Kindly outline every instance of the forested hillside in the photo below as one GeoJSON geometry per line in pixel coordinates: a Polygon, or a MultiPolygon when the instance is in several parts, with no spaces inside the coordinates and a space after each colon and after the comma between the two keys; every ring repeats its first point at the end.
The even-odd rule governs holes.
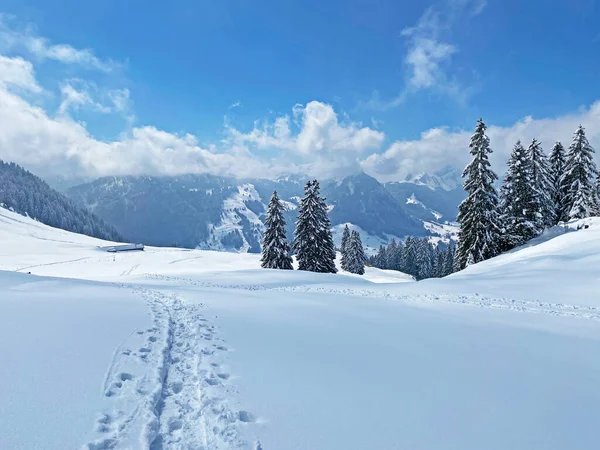
{"type": "Polygon", "coordinates": [[[77,206],[70,200],[49,186],[46,182],[14,163],[6,163],[0,159],[0,204],[20,214],[28,216],[50,226],[111,241],[123,241],[119,234],[114,228],[92,213],[85,209],[77,206]]]}

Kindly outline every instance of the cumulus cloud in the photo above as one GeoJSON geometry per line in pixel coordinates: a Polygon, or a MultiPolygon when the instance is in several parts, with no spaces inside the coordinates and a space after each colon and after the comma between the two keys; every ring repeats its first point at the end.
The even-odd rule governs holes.
{"type": "MultiPolygon", "coordinates": [[[[383,181],[394,181],[401,180],[411,173],[431,172],[448,165],[462,169],[469,160],[468,146],[472,130],[453,130],[443,127],[430,129],[422,133],[419,139],[394,142],[386,151],[380,154],[371,154],[361,162],[364,171],[383,181]]],[[[516,141],[521,140],[525,145],[534,138],[540,140],[547,152],[555,141],[561,140],[567,148],[579,123],[586,127],[588,140],[600,152],[600,99],[589,107],[560,117],[536,119],[527,117],[508,127],[489,126],[487,133],[490,138],[493,151],[491,158],[493,169],[501,176],[504,172],[507,159],[516,141]]]]}
{"type": "MultiPolygon", "coordinates": [[[[336,113],[331,105],[316,101],[294,106],[290,114],[267,121],[257,122],[249,132],[240,131],[230,124],[225,125],[225,138],[216,145],[201,145],[193,135],[170,133],[151,126],[131,128],[113,141],[100,141],[90,135],[84,123],[77,122],[69,114],[77,107],[93,107],[95,103],[113,112],[128,110],[130,101],[128,90],[110,91],[101,104],[96,99],[92,85],[71,80],[61,86],[63,105],[54,116],[35,103],[47,95],[36,80],[32,65],[21,58],[0,57],[0,121],[3,125],[0,134],[0,158],[20,163],[43,175],[57,174],[83,176],[204,173],[238,177],[273,177],[283,174],[302,173],[320,177],[336,177],[355,172],[361,168],[381,181],[401,180],[410,173],[434,171],[449,164],[462,170],[469,158],[468,145],[472,130],[454,130],[444,127],[433,128],[422,133],[418,139],[394,142],[381,152],[385,137],[384,133],[350,120],[343,114],[336,113]]],[[[587,108],[556,118],[525,118],[508,127],[489,126],[488,131],[493,149],[492,162],[496,171],[502,173],[511,148],[518,139],[526,143],[535,137],[541,141],[547,151],[555,140],[561,140],[568,146],[575,129],[580,123],[587,128],[588,137],[595,148],[600,150],[600,100],[587,108]]]]}
{"type": "MultiPolygon", "coordinates": [[[[93,103],[89,94],[76,89],[67,83],[61,87],[63,98],[62,114],[53,117],[42,108],[33,104],[11,88],[15,85],[34,93],[42,92],[35,79],[31,65],[20,58],[10,58],[0,57],[0,121],[3,125],[0,134],[0,158],[20,163],[44,175],[50,174],[101,176],[106,175],[208,173],[233,176],[247,176],[259,174],[271,175],[272,167],[255,159],[243,148],[231,148],[225,153],[200,146],[193,136],[168,133],[149,126],[134,129],[111,142],[104,142],[93,138],[82,123],[75,122],[67,113],[72,107],[93,103]]],[[[122,92],[114,98],[117,106],[125,94],[122,92]]]]}
{"type": "Polygon", "coordinates": [[[14,27],[11,18],[5,15],[0,15],[0,47],[6,51],[11,50],[22,50],[41,60],[49,59],[61,62],[67,64],[76,64],[85,67],[99,70],[105,72],[111,72],[120,65],[109,59],[104,60],[98,57],[89,49],[78,49],[70,45],[64,44],[53,44],[47,39],[37,35],[32,27],[28,27],[21,29],[14,27]]]}
{"type": "Polygon", "coordinates": [[[291,161],[296,158],[305,171],[315,175],[326,174],[334,176],[350,173],[359,169],[359,159],[366,151],[379,149],[385,138],[384,133],[348,120],[341,121],[331,105],[314,100],[304,105],[295,105],[292,111],[292,118],[287,116],[278,117],[272,122],[263,123],[257,122],[251,132],[243,133],[228,125],[229,138],[225,141],[259,150],[277,150],[286,152],[283,156],[291,161]],[[299,130],[295,134],[292,129],[293,125],[299,130]]]}
{"type": "Polygon", "coordinates": [[[77,79],[66,80],[60,87],[61,102],[55,117],[11,88],[12,83],[37,94],[42,91],[36,81],[31,64],[20,58],[4,58],[0,58],[0,120],[4,127],[0,135],[0,157],[23,164],[44,174],[82,175],[93,176],[135,174],[163,174],[204,173],[242,177],[264,177],[301,172],[319,176],[331,176],[344,175],[359,170],[361,157],[367,152],[379,150],[385,137],[384,133],[351,121],[344,115],[340,118],[331,105],[316,101],[294,106],[291,115],[280,116],[269,122],[257,122],[251,131],[243,132],[228,124],[225,128],[226,138],[217,145],[202,146],[193,135],[169,133],[151,126],[132,128],[112,142],[99,141],[90,135],[84,124],[73,119],[71,114],[79,109],[87,108],[103,113],[129,111],[130,95],[128,90],[117,90],[106,92],[101,103],[98,99],[98,88],[92,83],[77,79]]]}

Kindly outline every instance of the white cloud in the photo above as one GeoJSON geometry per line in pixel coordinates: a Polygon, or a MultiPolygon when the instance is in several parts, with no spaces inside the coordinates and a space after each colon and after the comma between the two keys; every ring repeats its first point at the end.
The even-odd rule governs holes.
{"type": "MultiPolygon", "coordinates": [[[[432,128],[422,133],[419,139],[394,142],[383,154],[371,154],[362,163],[363,170],[382,181],[391,181],[402,180],[410,173],[431,172],[448,165],[462,169],[469,160],[468,146],[472,130],[464,130],[450,131],[447,127],[432,128]]],[[[527,143],[535,138],[541,141],[547,153],[555,141],[561,140],[567,148],[570,143],[574,132],[580,123],[584,126],[591,144],[600,152],[600,99],[588,108],[584,108],[577,112],[554,118],[535,119],[531,117],[527,117],[508,127],[489,126],[487,134],[490,138],[493,151],[491,158],[493,168],[501,177],[505,170],[505,165],[511,150],[517,140],[527,143]]]]}
{"type": "Polygon", "coordinates": [[[76,79],[74,79],[65,81],[60,87],[61,95],[61,103],[58,109],[58,113],[64,115],[70,110],[77,110],[84,107],[88,107],[96,111],[103,113],[111,113],[112,109],[111,108],[93,100],[90,91],[91,88],[96,89],[95,85],[76,79]]]}
{"type": "Polygon", "coordinates": [[[20,88],[35,93],[41,93],[42,89],[37,82],[35,78],[32,64],[19,57],[15,58],[10,58],[0,55],[0,87],[6,89],[13,87],[20,88]]]}
{"type": "Polygon", "coordinates": [[[293,122],[289,116],[278,117],[273,123],[256,123],[252,131],[243,133],[228,125],[229,136],[226,142],[259,150],[276,150],[285,152],[281,157],[297,161],[304,169],[314,175],[326,174],[336,176],[359,170],[359,157],[366,151],[379,149],[385,138],[384,133],[351,121],[340,122],[338,115],[330,105],[315,100],[304,105],[295,105],[292,111],[293,122]],[[297,133],[292,132],[292,124],[299,128],[297,133]]]}
{"type": "Polygon", "coordinates": [[[379,148],[384,139],[384,133],[360,125],[354,122],[340,123],[338,116],[331,105],[316,101],[312,101],[305,105],[295,105],[293,109],[294,122],[300,128],[297,134],[292,133],[290,117],[286,116],[279,117],[272,123],[261,124],[256,122],[254,129],[248,133],[243,133],[229,126],[229,131],[233,140],[240,143],[255,145],[258,149],[273,148],[292,151],[300,155],[318,155],[340,153],[344,152],[356,155],[360,154],[367,150],[379,148]]]}
{"type": "Polygon", "coordinates": [[[453,29],[463,17],[472,17],[481,13],[486,5],[486,0],[446,0],[428,8],[423,14],[415,26],[403,30],[401,34],[408,39],[408,52],[405,59],[405,63],[409,69],[408,90],[435,89],[454,97],[461,102],[465,99],[466,94],[458,81],[448,74],[452,56],[459,51],[457,46],[446,41],[451,34],[453,29]]]}
{"type": "Polygon", "coordinates": [[[2,58],[0,62],[0,121],[3,125],[0,135],[0,158],[20,163],[43,174],[60,173],[93,176],[135,174],[160,174],[205,173],[242,177],[263,177],[302,172],[320,176],[344,175],[359,169],[360,159],[365,152],[379,150],[385,137],[383,133],[347,119],[340,119],[331,105],[315,101],[293,107],[291,116],[282,116],[261,125],[257,122],[251,131],[244,133],[226,124],[226,138],[217,146],[201,146],[193,135],[169,133],[150,126],[133,128],[112,142],[99,141],[91,136],[83,123],[73,120],[70,114],[79,109],[90,108],[103,113],[129,111],[129,90],[109,91],[100,103],[98,88],[92,83],[77,79],[66,80],[60,87],[62,101],[55,117],[8,88],[9,83],[16,81],[32,90],[40,92],[30,64],[20,58],[2,58]]]}
{"type": "Polygon", "coordinates": [[[74,107],[94,103],[90,95],[67,84],[62,86],[63,102],[62,113],[53,118],[42,108],[33,104],[9,88],[14,84],[34,92],[41,92],[32,72],[31,65],[20,58],[10,58],[0,57],[0,122],[2,126],[0,133],[0,158],[22,164],[43,175],[50,174],[99,176],[106,175],[208,173],[233,176],[270,175],[275,166],[260,162],[243,148],[229,148],[227,153],[201,147],[193,136],[168,133],[149,126],[136,128],[111,142],[105,142],[94,139],[87,131],[84,124],[76,122],[67,115],[68,111],[74,107]]]}
{"type": "Polygon", "coordinates": [[[407,51],[404,61],[406,69],[405,86],[399,94],[390,100],[381,99],[378,91],[374,91],[369,100],[359,102],[358,107],[376,110],[385,110],[396,107],[406,101],[412,93],[422,90],[431,90],[451,97],[461,104],[465,103],[474,88],[463,85],[455,76],[451,75],[452,63],[452,58],[459,50],[458,46],[449,42],[454,28],[463,20],[480,14],[486,6],[486,0],[442,0],[436,4],[427,8],[414,26],[405,28],[401,32],[401,36],[406,39],[407,51]]]}
{"type": "Polygon", "coordinates": [[[228,107],[228,109],[233,109],[238,108],[242,106],[242,103],[239,101],[237,101],[235,102],[228,107]]]}
{"type": "Polygon", "coordinates": [[[457,50],[453,45],[437,41],[430,38],[416,38],[407,55],[405,61],[413,69],[409,81],[410,85],[415,89],[429,88],[445,81],[445,76],[440,66],[444,61],[448,61],[457,50]]]}
{"type": "Polygon", "coordinates": [[[6,50],[23,50],[41,60],[48,59],[55,60],[67,64],[76,64],[84,67],[96,69],[105,72],[110,72],[120,65],[116,62],[108,59],[104,60],[98,57],[89,49],[78,49],[66,44],[52,44],[48,39],[36,35],[31,26],[24,29],[18,29],[9,25],[10,18],[5,15],[0,15],[0,49],[6,50]]]}

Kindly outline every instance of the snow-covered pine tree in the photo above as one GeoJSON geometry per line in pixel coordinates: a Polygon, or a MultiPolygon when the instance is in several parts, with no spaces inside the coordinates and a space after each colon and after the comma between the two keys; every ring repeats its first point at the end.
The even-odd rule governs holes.
{"type": "Polygon", "coordinates": [[[563,210],[567,212],[567,219],[575,219],[589,217],[594,208],[593,183],[597,173],[596,165],[593,160],[593,156],[594,150],[589,143],[585,135],[585,129],[580,125],[574,135],[573,141],[568,150],[563,181],[563,188],[566,194],[563,200],[563,210]]]}
{"type": "Polygon", "coordinates": [[[265,232],[263,238],[263,243],[261,263],[261,267],[266,268],[292,270],[292,259],[290,255],[290,247],[285,232],[286,221],[282,213],[284,208],[279,199],[276,191],[274,191],[268,205],[265,221],[265,232]]]}
{"type": "Polygon", "coordinates": [[[500,208],[503,231],[501,238],[502,244],[502,250],[508,250],[525,242],[535,236],[537,232],[534,221],[535,213],[533,202],[534,193],[531,178],[531,162],[524,148],[519,140],[513,148],[508,163],[507,171],[500,192],[500,208]]]}
{"type": "Polygon", "coordinates": [[[427,238],[417,239],[416,251],[417,267],[417,272],[416,276],[417,280],[420,280],[433,277],[434,275],[434,257],[433,248],[429,242],[427,238]]]}
{"type": "Polygon", "coordinates": [[[407,237],[405,242],[403,263],[401,271],[415,277],[417,276],[417,239],[410,236],[407,237]]]}
{"type": "Polygon", "coordinates": [[[454,256],[456,247],[451,241],[445,255],[444,268],[443,275],[441,276],[446,276],[451,274],[452,272],[453,274],[454,256]]]}
{"type": "Polygon", "coordinates": [[[396,251],[393,260],[393,264],[391,268],[394,270],[401,271],[403,266],[404,260],[404,246],[402,242],[403,241],[398,241],[396,248],[396,251]]]}
{"type": "Polygon", "coordinates": [[[350,231],[347,224],[346,224],[343,232],[340,249],[341,253],[341,266],[343,270],[348,270],[348,246],[350,238],[350,231]]]}
{"type": "Polygon", "coordinates": [[[385,269],[394,270],[399,270],[396,268],[396,264],[398,257],[398,246],[395,239],[393,237],[388,245],[386,253],[387,259],[385,265],[385,269]]]}
{"type": "Polygon", "coordinates": [[[459,269],[465,268],[470,258],[474,264],[497,255],[499,251],[501,230],[498,209],[498,197],[494,184],[497,176],[490,168],[489,155],[492,151],[489,144],[489,138],[485,135],[486,126],[480,118],[469,145],[473,159],[465,168],[462,175],[466,179],[463,186],[469,195],[459,206],[459,211],[457,219],[460,225],[459,240],[457,248],[458,265],[459,269]]]}
{"type": "Polygon", "coordinates": [[[441,249],[439,244],[434,249],[434,260],[433,277],[440,278],[444,276],[444,266],[446,251],[446,249],[441,249]]]}
{"type": "Polygon", "coordinates": [[[386,256],[386,249],[387,248],[382,245],[380,245],[379,249],[376,255],[371,258],[371,262],[375,267],[384,268],[386,261],[387,261],[386,256]]]}
{"type": "Polygon", "coordinates": [[[348,267],[347,271],[356,274],[363,275],[365,271],[364,269],[366,260],[364,250],[359,233],[355,230],[353,230],[349,241],[348,248],[348,267]]]}
{"type": "Polygon", "coordinates": [[[539,141],[533,139],[527,151],[528,157],[530,161],[531,175],[531,180],[534,192],[533,203],[533,208],[535,212],[534,218],[538,235],[547,227],[553,226],[556,222],[554,214],[553,196],[554,196],[551,172],[550,166],[539,141]]]}
{"type": "Polygon", "coordinates": [[[330,228],[330,222],[327,212],[327,206],[324,198],[320,197],[320,189],[318,180],[308,181],[305,187],[305,196],[300,202],[294,235],[293,249],[295,250],[300,270],[324,273],[336,273],[335,260],[335,249],[330,228]]]}
{"type": "Polygon", "coordinates": [[[551,180],[553,187],[553,201],[555,224],[559,222],[567,219],[567,213],[562,209],[563,205],[563,200],[566,194],[562,181],[564,173],[566,160],[565,159],[565,151],[564,147],[560,141],[557,141],[552,148],[549,158],[551,174],[551,180]]]}
{"type": "Polygon", "coordinates": [[[597,175],[595,184],[594,185],[593,194],[594,198],[593,201],[592,216],[595,216],[600,217],[600,170],[597,175]]]}

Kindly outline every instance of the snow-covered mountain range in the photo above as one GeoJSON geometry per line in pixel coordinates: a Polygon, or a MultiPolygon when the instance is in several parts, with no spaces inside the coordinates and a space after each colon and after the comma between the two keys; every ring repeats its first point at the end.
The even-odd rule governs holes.
{"type": "MultiPolygon", "coordinates": [[[[85,206],[114,226],[129,240],[160,246],[176,245],[181,247],[259,253],[266,205],[275,189],[287,208],[288,233],[291,239],[298,205],[307,178],[289,177],[277,180],[239,180],[209,175],[185,175],[176,177],[108,177],[69,188],[65,193],[73,200],[85,206]]],[[[403,182],[383,184],[363,173],[349,176],[341,180],[321,181],[321,191],[330,206],[330,215],[335,237],[341,236],[339,230],[346,224],[360,231],[367,246],[372,250],[394,238],[399,239],[409,236],[429,236],[446,240],[452,237],[453,229],[447,222],[454,222],[457,207],[464,195],[463,190],[451,181],[460,175],[452,168],[432,175],[424,174],[403,182]]]]}

